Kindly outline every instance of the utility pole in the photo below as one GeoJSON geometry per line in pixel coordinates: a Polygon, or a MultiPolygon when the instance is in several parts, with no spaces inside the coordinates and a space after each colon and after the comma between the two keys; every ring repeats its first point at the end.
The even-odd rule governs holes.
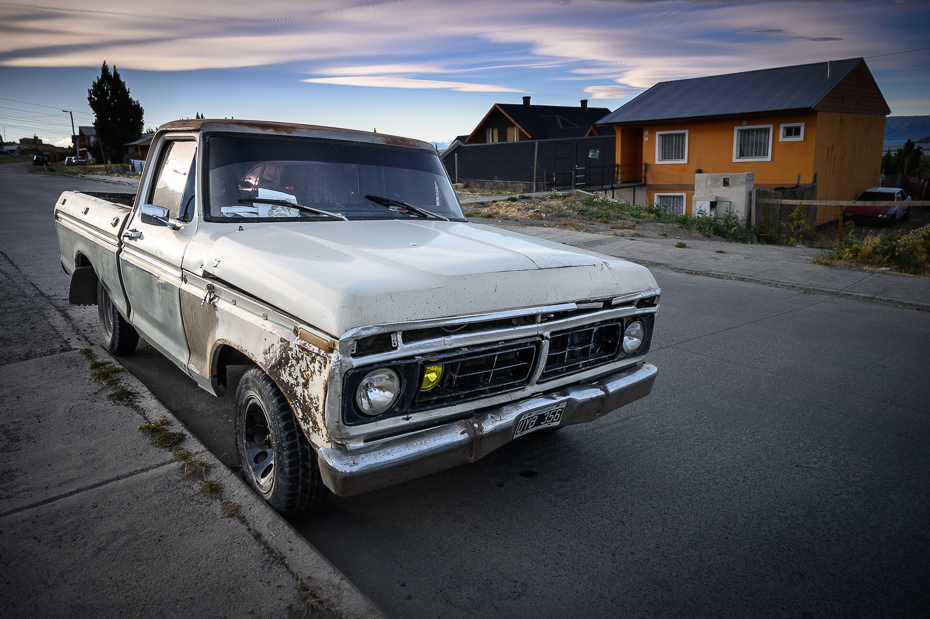
{"type": "Polygon", "coordinates": [[[75,156],[79,156],[78,149],[78,145],[74,130],[73,112],[69,110],[62,110],[63,113],[69,113],[71,118],[72,136],[72,140],[74,145],[75,151],[75,156]]]}
{"type": "Polygon", "coordinates": [[[100,147],[100,151],[105,165],[105,171],[108,176],[109,173],[108,164],[105,153],[104,148],[101,141],[98,135],[97,140],[98,146],[100,147]]]}

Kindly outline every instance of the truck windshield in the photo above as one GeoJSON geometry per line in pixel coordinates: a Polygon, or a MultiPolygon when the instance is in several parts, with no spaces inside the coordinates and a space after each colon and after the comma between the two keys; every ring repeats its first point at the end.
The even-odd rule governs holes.
{"type": "Polygon", "coordinates": [[[429,152],[412,148],[343,141],[261,136],[224,135],[207,135],[204,141],[206,162],[209,172],[205,200],[207,220],[231,222],[251,221],[309,220],[332,221],[334,214],[350,219],[426,219],[424,212],[455,220],[465,220],[460,206],[437,155],[429,152]]]}

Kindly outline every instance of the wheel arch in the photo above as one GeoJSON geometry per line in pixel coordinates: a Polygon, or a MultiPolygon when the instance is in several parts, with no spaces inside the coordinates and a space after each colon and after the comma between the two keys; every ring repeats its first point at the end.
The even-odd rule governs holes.
{"type": "Polygon", "coordinates": [[[98,276],[92,263],[86,255],[79,251],[75,255],[74,265],[69,284],[68,302],[72,305],[97,305],[97,294],[98,276]]]}
{"type": "Polygon", "coordinates": [[[209,370],[214,389],[221,385],[226,389],[230,389],[228,367],[234,365],[257,366],[277,387],[285,397],[298,424],[314,449],[331,444],[324,419],[326,388],[329,370],[328,355],[320,350],[320,355],[315,355],[303,346],[282,337],[276,344],[265,347],[264,354],[259,357],[228,340],[218,339],[214,342],[209,370]]]}

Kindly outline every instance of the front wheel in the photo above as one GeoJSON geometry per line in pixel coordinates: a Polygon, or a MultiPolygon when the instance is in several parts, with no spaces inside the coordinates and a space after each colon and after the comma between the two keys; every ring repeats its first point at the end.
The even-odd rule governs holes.
{"type": "Polygon", "coordinates": [[[128,355],[134,351],[139,341],[139,335],[132,325],[122,317],[117,309],[113,304],[102,282],[98,278],[97,285],[97,297],[98,315],[105,346],[110,353],[117,356],[128,355]]]}
{"type": "Polygon", "coordinates": [[[259,367],[252,367],[244,373],[237,389],[235,428],[237,454],[244,478],[272,508],[284,515],[293,515],[314,509],[324,500],[328,492],[321,479],[315,454],[299,426],[288,402],[275,383],[259,367]]]}

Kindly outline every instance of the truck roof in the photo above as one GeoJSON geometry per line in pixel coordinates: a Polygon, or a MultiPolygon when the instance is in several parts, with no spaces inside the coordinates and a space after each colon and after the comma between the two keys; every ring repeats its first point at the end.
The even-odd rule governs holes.
{"type": "Polygon", "coordinates": [[[202,131],[235,132],[320,138],[372,143],[423,149],[435,152],[435,147],[430,143],[419,140],[385,134],[322,126],[280,122],[231,119],[187,119],[168,122],[159,127],[159,131],[202,131]]]}

